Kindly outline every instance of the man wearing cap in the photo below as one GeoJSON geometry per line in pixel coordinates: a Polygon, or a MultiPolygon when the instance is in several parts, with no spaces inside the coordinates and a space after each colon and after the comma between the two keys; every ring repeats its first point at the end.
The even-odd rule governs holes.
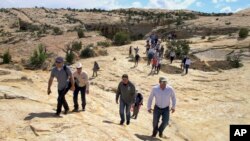
{"type": "Polygon", "coordinates": [[[154,97],[155,99],[155,104],[153,114],[153,132],[152,137],[156,137],[156,136],[159,131],[159,135],[162,139],[163,135],[163,132],[166,126],[168,125],[169,119],[170,99],[172,104],[171,111],[173,114],[175,111],[176,99],[174,90],[173,89],[170,85],[167,85],[167,78],[165,77],[161,77],[160,76],[159,81],[160,84],[153,87],[151,93],[149,97],[148,102],[147,108],[149,113],[153,112],[152,111],[151,107],[153,99],[154,97]],[[160,126],[158,127],[159,120],[162,115],[162,122],[160,126]]]}
{"type": "Polygon", "coordinates": [[[121,121],[120,120],[120,125],[123,125],[124,121],[125,123],[125,119],[124,112],[126,107],[126,117],[127,123],[125,124],[129,125],[130,123],[130,112],[131,106],[135,101],[136,92],[135,87],[133,83],[129,81],[127,73],[122,76],[122,81],[119,83],[116,95],[116,102],[118,105],[118,100],[120,96],[120,105],[119,110],[121,121]]]}
{"type": "Polygon", "coordinates": [[[78,103],[78,95],[79,91],[81,92],[82,108],[83,111],[85,111],[86,101],[86,95],[85,93],[89,94],[89,87],[88,74],[84,71],[82,71],[82,64],[80,63],[78,63],[76,68],[78,69],[73,73],[73,77],[75,78],[76,83],[75,88],[76,86],[73,97],[74,104],[74,108],[73,112],[78,112],[79,108],[78,103]]]}
{"type": "Polygon", "coordinates": [[[63,106],[65,110],[64,114],[65,113],[66,115],[69,110],[69,107],[65,98],[65,96],[69,89],[73,90],[75,89],[73,76],[71,71],[68,67],[64,65],[64,60],[62,57],[58,57],[57,56],[55,64],[57,66],[55,67],[51,70],[50,80],[49,78],[48,87],[48,91],[47,89],[48,96],[51,92],[51,87],[54,77],[56,77],[58,82],[58,101],[57,105],[56,116],[59,116],[61,112],[62,106],[63,106]],[[69,77],[70,79],[70,84],[69,81],[69,77]]]}

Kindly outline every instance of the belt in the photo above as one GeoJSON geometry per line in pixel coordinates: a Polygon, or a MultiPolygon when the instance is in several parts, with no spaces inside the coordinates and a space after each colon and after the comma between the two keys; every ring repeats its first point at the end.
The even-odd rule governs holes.
{"type": "Polygon", "coordinates": [[[162,110],[168,109],[170,107],[168,106],[164,108],[160,108],[159,106],[155,105],[156,108],[162,110]]]}

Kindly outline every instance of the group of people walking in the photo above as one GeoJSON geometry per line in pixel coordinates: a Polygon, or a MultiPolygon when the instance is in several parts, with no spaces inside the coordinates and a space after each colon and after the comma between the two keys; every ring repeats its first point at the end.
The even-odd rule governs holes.
{"type": "MultiPolygon", "coordinates": [[[[69,107],[67,102],[65,96],[69,90],[73,90],[73,97],[74,107],[73,112],[79,112],[78,97],[78,93],[81,92],[82,107],[82,111],[85,111],[86,105],[86,94],[89,94],[89,83],[88,74],[82,70],[82,64],[78,63],[76,67],[76,71],[72,73],[69,67],[64,64],[64,59],[61,57],[57,57],[55,61],[55,67],[51,71],[51,73],[48,84],[48,91],[47,89],[48,96],[51,92],[51,88],[54,78],[56,78],[58,82],[58,92],[56,116],[60,116],[61,111],[63,106],[65,115],[69,112],[69,107]]],[[[150,96],[149,96],[147,108],[149,113],[151,113],[154,109],[153,115],[153,128],[152,137],[156,137],[158,132],[160,137],[163,137],[163,132],[169,121],[169,108],[173,112],[175,111],[176,99],[175,94],[173,89],[167,82],[167,77],[159,77],[159,85],[157,85],[152,88],[150,96]],[[151,108],[152,102],[154,98],[156,102],[153,110],[151,108]],[[162,122],[160,126],[157,125],[161,116],[162,118],[162,122]],[[172,105],[169,104],[172,103],[172,105]]],[[[126,124],[129,125],[130,123],[130,119],[132,118],[136,119],[138,115],[140,107],[143,103],[143,96],[141,92],[139,92],[135,85],[130,81],[127,74],[123,74],[121,82],[119,82],[116,94],[115,102],[119,105],[120,125],[123,125],[126,119],[126,124]],[[131,117],[130,110],[133,106],[133,114],[131,117]]]]}

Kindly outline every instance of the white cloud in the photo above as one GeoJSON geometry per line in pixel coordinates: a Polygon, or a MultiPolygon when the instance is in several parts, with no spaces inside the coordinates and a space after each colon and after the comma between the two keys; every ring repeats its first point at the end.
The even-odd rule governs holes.
{"type": "Polygon", "coordinates": [[[212,0],[213,3],[218,3],[218,0],[212,0]]]}
{"type": "Polygon", "coordinates": [[[141,8],[142,6],[143,5],[139,2],[137,1],[132,3],[132,7],[141,8]]]}
{"type": "Polygon", "coordinates": [[[197,0],[149,0],[148,8],[149,7],[155,8],[174,9],[186,9],[196,1],[197,0]]]}
{"type": "Polygon", "coordinates": [[[230,6],[229,6],[222,8],[220,11],[220,12],[225,13],[233,12],[233,11],[230,6]]]}
{"type": "Polygon", "coordinates": [[[224,0],[229,3],[230,2],[237,2],[237,0],[224,0]]]}
{"type": "Polygon", "coordinates": [[[234,11],[237,12],[238,12],[244,9],[245,8],[239,8],[234,11]]]}
{"type": "Polygon", "coordinates": [[[196,6],[199,7],[203,7],[204,5],[204,3],[200,2],[196,2],[196,6]]]}

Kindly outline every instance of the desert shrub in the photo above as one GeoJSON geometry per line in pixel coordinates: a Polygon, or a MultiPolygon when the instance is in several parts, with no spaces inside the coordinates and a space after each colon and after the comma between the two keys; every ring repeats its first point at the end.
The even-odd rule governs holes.
{"type": "Polygon", "coordinates": [[[56,35],[62,35],[63,33],[63,31],[60,31],[62,30],[58,27],[54,27],[53,30],[53,34],[56,35]]]}
{"type": "Polygon", "coordinates": [[[33,66],[37,67],[41,67],[47,58],[46,49],[45,51],[45,46],[43,44],[39,44],[36,50],[34,50],[33,54],[30,58],[30,64],[33,66]]]}
{"type": "Polygon", "coordinates": [[[83,30],[81,29],[77,29],[77,33],[79,38],[83,38],[85,36],[83,30]]]}
{"type": "Polygon", "coordinates": [[[82,42],[73,42],[72,45],[72,50],[75,51],[80,51],[82,48],[82,42]]]}
{"type": "Polygon", "coordinates": [[[73,51],[72,50],[66,53],[66,62],[69,64],[73,64],[74,63],[74,59],[75,57],[73,51]]]}
{"type": "Polygon", "coordinates": [[[114,36],[113,38],[115,46],[116,45],[124,45],[130,43],[130,37],[128,33],[126,32],[117,32],[114,36]]]}
{"type": "Polygon", "coordinates": [[[3,63],[5,64],[9,64],[11,62],[11,58],[12,58],[10,53],[8,49],[3,55],[3,63]]]}
{"type": "Polygon", "coordinates": [[[95,55],[95,53],[92,47],[87,47],[81,51],[80,57],[83,58],[88,58],[96,56],[95,55]]]}
{"type": "Polygon", "coordinates": [[[247,37],[249,32],[248,29],[244,28],[241,28],[239,32],[239,37],[242,38],[246,38],[247,37]]]}
{"type": "Polygon", "coordinates": [[[231,66],[234,68],[238,68],[243,66],[244,65],[240,62],[242,61],[241,57],[241,53],[234,53],[232,54],[227,56],[227,61],[229,61],[231,66]]]}
{"type": "Polygon", "coordinates": [[[205,39],[206,37],[207,36],[202,36],[201,39],[205,39]]]}
{"type": "Polygon", "coordinates": [[[108,47],[112,45],[111,44],[109,41],[101,41],[97,42],[97,45],[100,46],[108,47]]]}
{"type": "Polygon", "coordinates": [[[168,56],[171,50],[175,51],[177,59],[178,58],[180,58],[185,55],[189,55],[188,54],[190,50],[189,44],[188,41],[184,40],[180,40],[176,41],[172,41],[170,45],[172,47],[167,49],[165,54],[168,55],[165,57],[170,57],[168,56]]]}

